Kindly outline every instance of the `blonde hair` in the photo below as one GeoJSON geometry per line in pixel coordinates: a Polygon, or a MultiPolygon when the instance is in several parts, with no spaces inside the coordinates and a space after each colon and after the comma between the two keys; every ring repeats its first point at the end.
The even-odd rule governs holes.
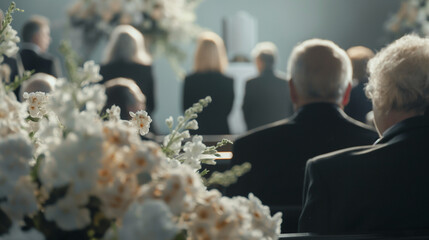
{"type": "Polygon", "coordinates": [[[348,86],[352,79],[352,66],[349,58],[344,50],[331,41],[319,39],[311,39],[299,44],[293,49],[288,61],[287,74],[287,79],[292,80],[295,85],[297,90],[301,96],[307,99],[319,99],[340,102],[348,86]]]}
{"type": "Polygon", "coordinates": [[[144,42],[144,38],[142,34],[138,30],[133,27],[129,25],[118,25],[113,31],[111,35],[108,43],[106,49],[103,62],[107,63],[119,60],[123,61],[134,62],[139,63],[145,65],[150,65],[152,62],[152,58],[146,50],[144,42]]]}
{"type": "Polygon", "coordinates": [[[420,37],[415,35],[406,35],[387,46],[378,53],[368,63],[368,69],[370,76],[366,91],[367,96],[373,100],[374,105],[382,111],[386,113],[391,110],[404,111],[416,111],[422,114],[429,105],[429,39],[420,37]]]}
{"type": "Polygon", "coordinates": [[[374,57],[374,52],[370,49],[366,47],[362,46],[355,46],[350,48],[346,51],[348,55],[351,60],[353,68],[353,78],[357,80],[361,81],[367,77],[367,64],[369,60],[373,57],[374,57]]]}
{"type": "Polygon", "coordinates": [[[203,32],[199,37],[197,44],[197,47],[194,59],[194,72],[202,72],[213,71],[222,73],[226,70],[228,63],[226,52],[223,40],[214,32],[203,32]]]}

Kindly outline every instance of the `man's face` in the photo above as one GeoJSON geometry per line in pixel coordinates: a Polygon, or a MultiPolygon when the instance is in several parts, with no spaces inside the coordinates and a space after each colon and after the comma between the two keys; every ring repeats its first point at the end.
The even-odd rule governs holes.
{"type": "Polygon", "coordinates": [[[50,28],[47,26],[42,26],[39,32],[34,36],[33,41],[34,43],[40,47],[41,51],[42,52],[46,52],[48,49],[51,41],[50,32],[50,28]]]}

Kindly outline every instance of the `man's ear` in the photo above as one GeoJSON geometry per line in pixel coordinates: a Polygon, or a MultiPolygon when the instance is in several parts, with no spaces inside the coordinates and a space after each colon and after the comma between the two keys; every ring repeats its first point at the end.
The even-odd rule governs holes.
{"type": "Polygon", "coordinates": [[[343,98],[341,104],[341,105],[343,108],[349,103],[351,91],[352,90],[352,86],[351,82],[349,82],[346,90],[343,96],[343,98]]]}
{"type": "Polygon", "coordinates": [[[293,79],[291,79],[288,81],[290,94],[291,100],[293,104],[297,104],[298,100],[298,95],[296,89],[295,85],[294,87],[293,79]]]}

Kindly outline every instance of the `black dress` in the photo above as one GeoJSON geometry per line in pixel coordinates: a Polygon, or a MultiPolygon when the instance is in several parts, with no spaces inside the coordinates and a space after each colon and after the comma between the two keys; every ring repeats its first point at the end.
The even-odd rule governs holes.
{"type": "Polygon", "coordinates": [[[155,106],[154,87],[154,78],[152,72],[152,66],[148,65],[143,65],[138,63],[130,62],[116,61],[100,66],[100,73],[103,77],[103,80],[99,83],[104,83],[112,79],[120,77],[126,78],[134,80],[141,90],[146,97],[146,110],[150,116],[154,110],[155,106]]]}
{"type": "Polygon", "coordinates": [[[184,81],[183,98],[183,111],[190,107],[200,99],[204,98],[211,95],[212,101],[198,117],[199,129],[191,132],[194,134],[230,134],[227,118],[232,109],[234,98],[233,79],[218,72],[204,72],[202,73],[194,73],[187,76],[184,81]]]}

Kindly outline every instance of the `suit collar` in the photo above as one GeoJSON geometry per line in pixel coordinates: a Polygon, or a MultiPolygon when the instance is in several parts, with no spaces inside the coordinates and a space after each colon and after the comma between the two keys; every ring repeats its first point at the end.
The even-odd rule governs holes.
{"type": "Polygon", "coordinates": [[[36,54],[40,54],[41,52],[41,50],[39,46],[33,43],[27,42],[23,42],[21,45],[21,49],[24,50],[29,50],[35,52],[36,54]]]}
{"type": "Polygon", "coordinates": [[[297,110],[293,117],[296,121],[304,120],[308,120],[317,121],[321,119],[338,118],[347,118],[347,116],[344,112],[337,104],[325,102],[318,102],[320,103],[315,103],[307,104],[303,106],[297,110]]]}
{"type": "Polygon", "coordinates": [[[427,116],[418,116],[416,117],[412,117],[404,120],[394,125],[388,129],[383,133],[383,135],[375,144],[385,143],[388,142],[397,137],[413,131],[419,131],[423,129],[429,129],[429,117],[427,116]]]}

